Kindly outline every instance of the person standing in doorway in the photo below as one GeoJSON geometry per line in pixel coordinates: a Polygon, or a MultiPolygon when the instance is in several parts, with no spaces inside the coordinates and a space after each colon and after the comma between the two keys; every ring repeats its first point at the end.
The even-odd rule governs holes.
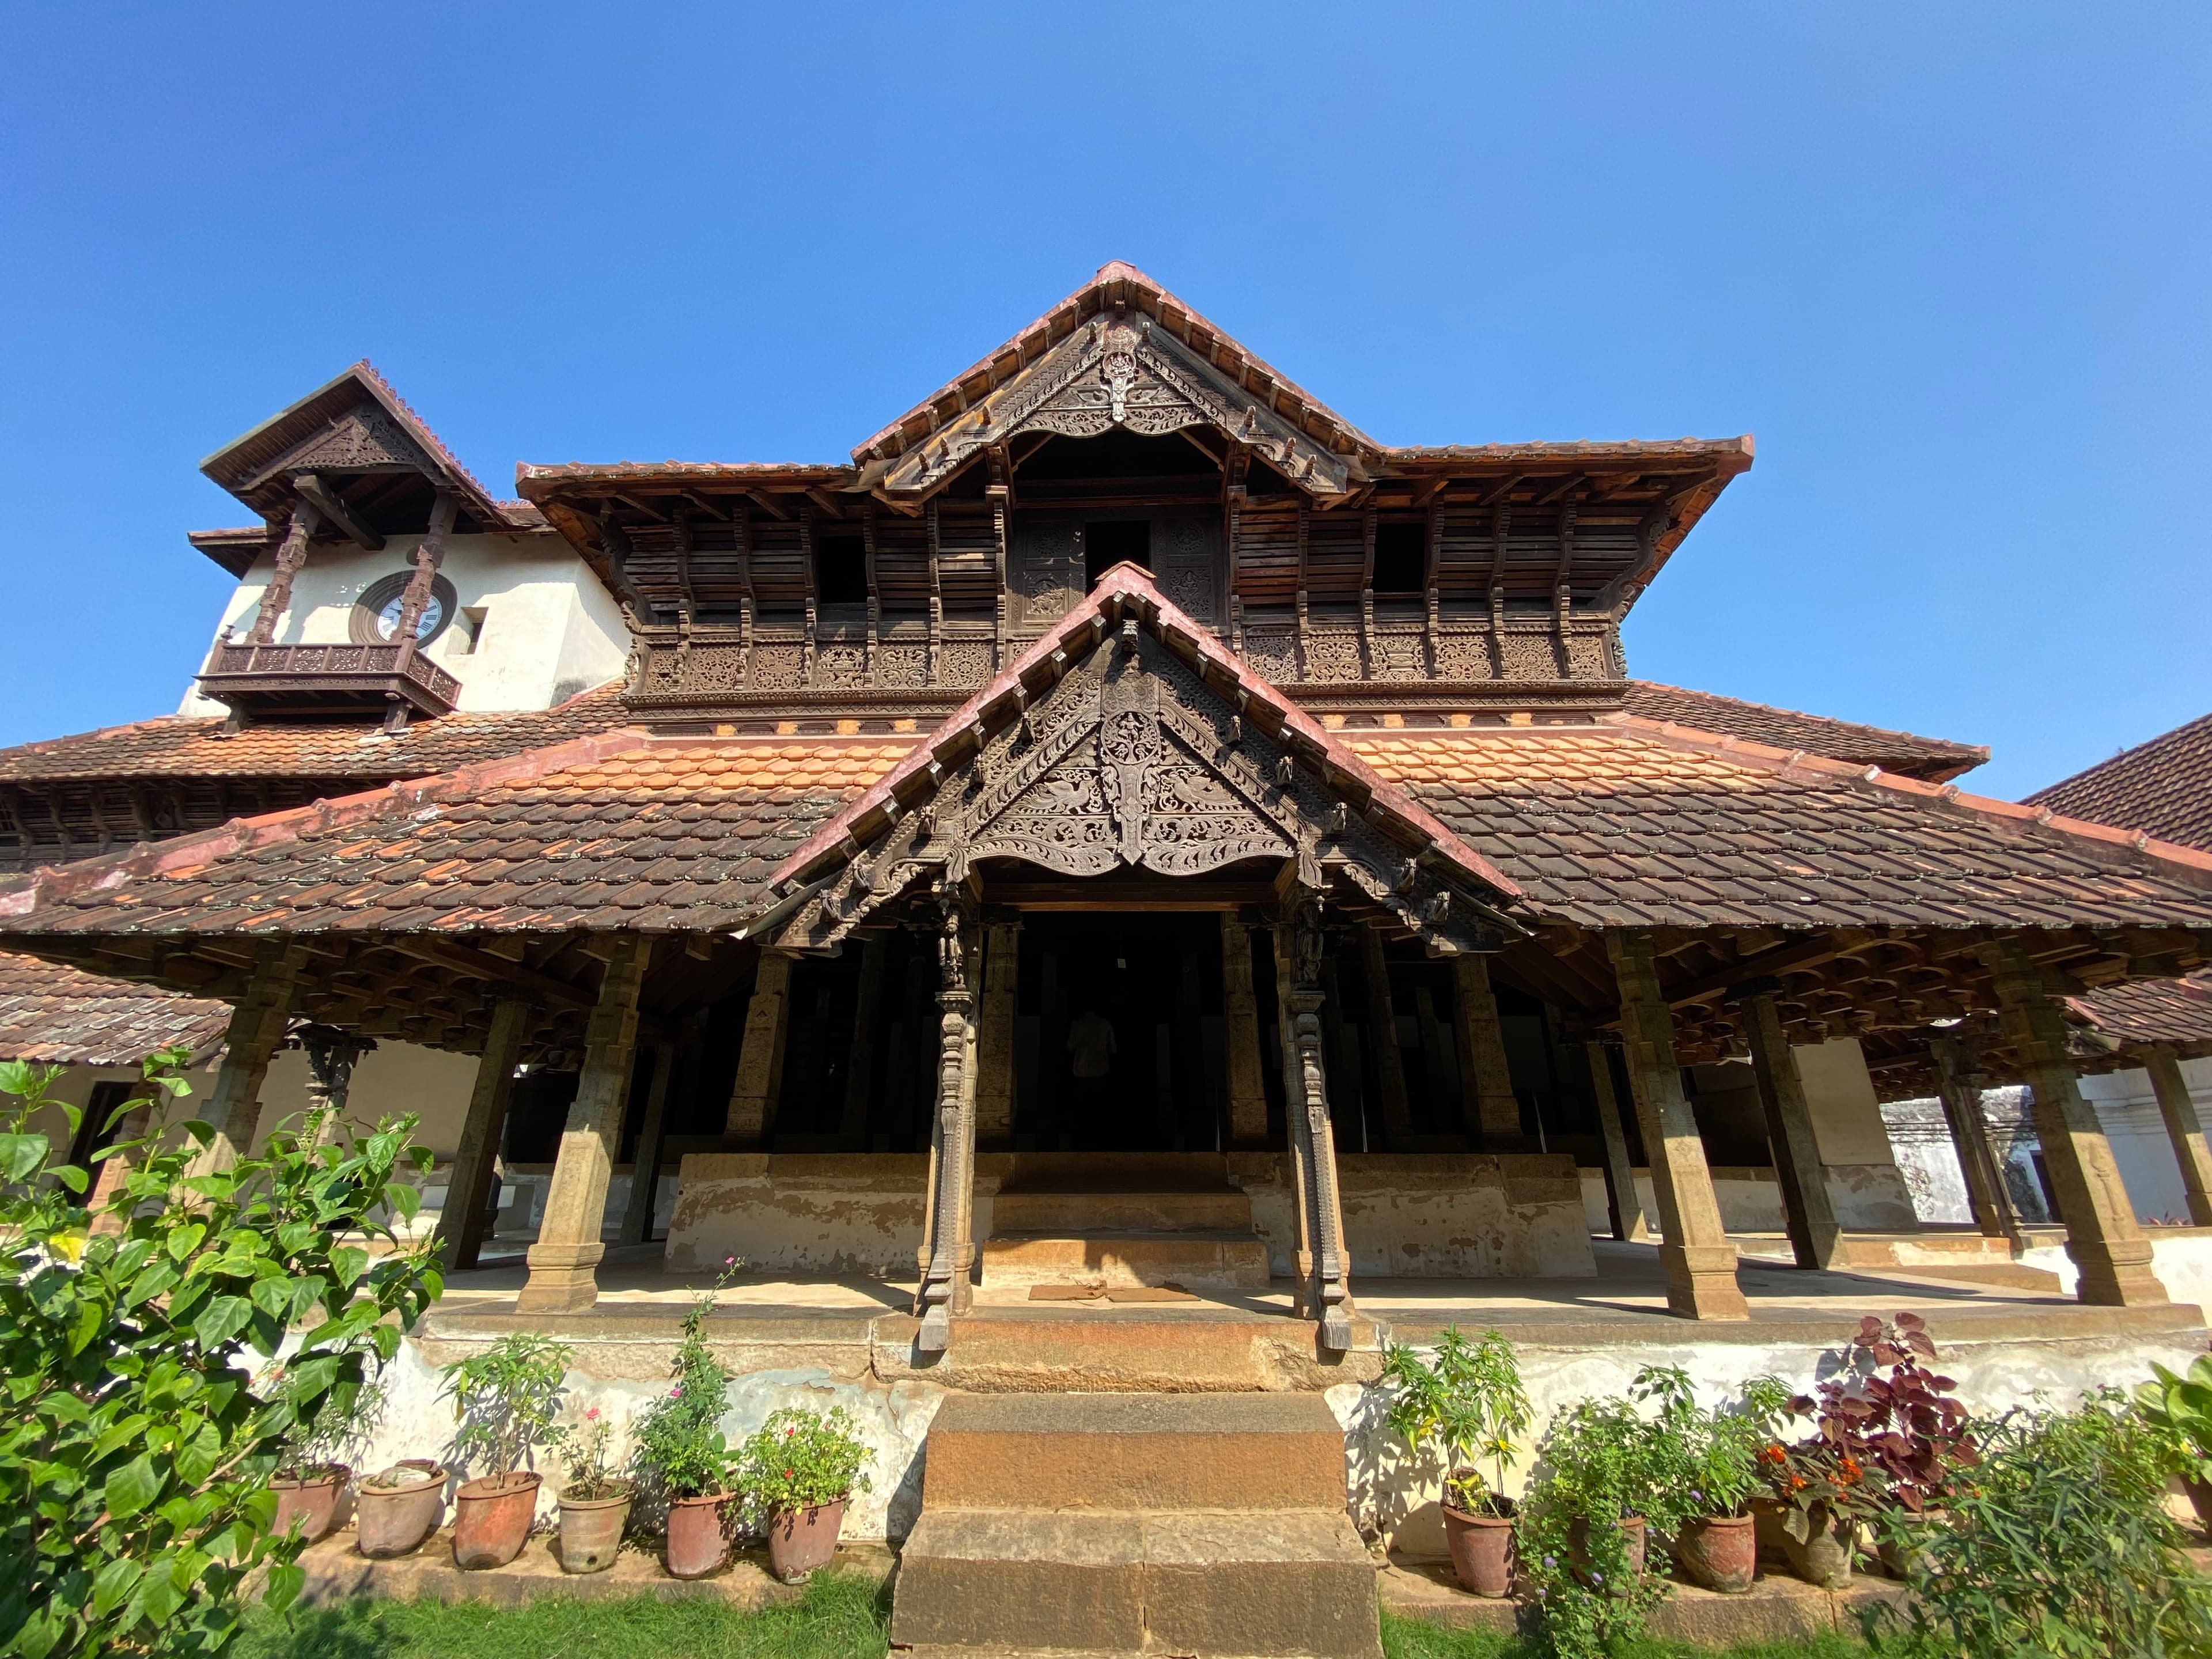
{"type": "Polygon", "coordinates": [[[1071,1025],[1067,1042],[1074,1081],[1077,1111],[1076,1141],[1079,1150],[1102,1150],[1110,1134],[1110,1074],[1117,1042],[1112,1024],[1094,1007],[1086,1009],[1071,1025]]]}

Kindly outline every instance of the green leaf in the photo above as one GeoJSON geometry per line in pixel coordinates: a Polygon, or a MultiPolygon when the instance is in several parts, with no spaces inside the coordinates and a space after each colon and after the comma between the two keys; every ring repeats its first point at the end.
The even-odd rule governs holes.
{"type": "Polygon", "coordinates": [[[264,1312],[280,1318],[288,1318],[291,1314],[294,1300],[294,1285],[283,1277],[270,1276],[256,1279],[251,1286],[248,1294],[253,1304],[264,1312]]]}
{"type": "Polygon", "coordinates": [[[37,1085],[35,1069],[29,1063],[18,1060],[0,1061],[0,1091],[19,1097],[27,1097],[37,1085]]]}
{"type": "Polygon", "coordinates": [[[331,1257],[331,1272],[340,1285],[350,1287],[366,1268],[368,1260],[368,1251],[347,1246],[333,1251],[331,1257]]]}
{"type": "Polygon", "coordinates": [[[106,1309],[101,1302],[88,1297],[81,1303],[76,1316],[72,1324],[68,1340],[68,1352],[73,1358],[82,1352],[106,1322],[106,1309]]]}
{"type": "Polygon", "coordinates": [[[233,1339],[252,1319],[254,1307],[246,1297],[230,1295],[213,1297],[192,1324],[194,1334],[204,1347],[216,1348],[233,1339]]]}
{"type": "Polygon", "coordinates": [[[103,1491],[103,1504],[112,1517],[120,1519],[137,1513],[152,1501],[161,1489],[161,1481],[150,1456],[143,1454],[108,1478],[103,1491]]]}
{"type": "Polygon", "coordinates": [[[277,1563],[268,1569],[264,1600],[269,1611],[281,1613],[295,1602],[306,1585],[306,1570],[295,1563],[277,1563]]]}
{"type": "Polygon", "coordinates": [[[192,1222],[175,1228],[170,1232],[166,1242],[167,1251],[173,1260],[180,1263],[185,1261],[200,1244],[207,1231],[205,1224],[192,1222]]]}
{"type": "MultiPolygon", "coordinates": [[[[26,1181],[45,1163],[51,1146],[46,1135],[28,1133],[0,1133],[0,1173],[14,1182],[26,1181]]],[[[0,1088],[9,1093],[21,1094],[26,1091],[9,1087],[0,1080],[0,1088]]],[[[21,1066],[21,1062],[0,1062],[0,1072],[9,1066],[21,1066]]]]}
{"type": "Polygon", "coordinates": [[[98,1571],[94,1578],[90,1610],[94,1620],[103,1620],[122,1603],[143,1577],[144,1568],[139,1562],[125,1556],[112,1559],[98,1571]]]}

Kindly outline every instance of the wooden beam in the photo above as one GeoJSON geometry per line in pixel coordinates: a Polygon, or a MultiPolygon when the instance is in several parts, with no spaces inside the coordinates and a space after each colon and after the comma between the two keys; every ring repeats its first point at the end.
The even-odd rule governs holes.
{"type": "Polygon", "coordinates": [[[385,538],[363,525],[337,494],[317,476],[309,472],[295,475],[293,483],[296,491],[312,503],[319,513],[364,550],[374,551],[384,549],[385,538]]]}
{"type": "Polygon", "coordinates": [[[588,1010],[596,1004],[596,993],[512,960],[451,940],[392,935],[385,947],[403,956],[495,983],[505,983],[532,993],[560,1006],[588,1010]]]}

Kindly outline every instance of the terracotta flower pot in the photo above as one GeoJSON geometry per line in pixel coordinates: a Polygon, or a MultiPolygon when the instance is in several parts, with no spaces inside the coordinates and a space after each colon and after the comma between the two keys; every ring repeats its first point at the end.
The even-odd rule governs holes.
{"type": "Polygon", "coordinates": [[[1808,1538],[1802,1542],[1784,1530],[1781,1538],[1782,1547],[1797,1576],[1823,1589],[1843,1589],[1850,1580],[1857,1523],[1833,1517],[1822,1505],[1811,1510],[1808,1538]]]}
{"type": "Polygon", "coordinates": [[[2182,1484],[2194,1508],[2200,1527],[2212,1533],[2212,1482],[2184,1478],[2182,1484]]]}
{"type": "Polygon", "coordinates": [[[816,1570],[827,1565],[835,1554],[847,1500],[841,1498],[834,1502],[806,1508],[776,1511],[769,1518],[767,1538],[770,1568],[779,1580],[788,1584],[804,1583],[816,1570]]]}
{"type": "Polygon", "coordinates": [[[482,1478],[464,1484],[457,1492],[453,1548],[456,1565],[465,1571],[502,1567],[514,1559],[526,1544],[533,1522],[542,1477],[532,1472],[513,1472],[482,1478]]]}
{"type": "Polygon", "coordinates": [[[1706,1516],[1686,1522],[1675,1543],[1675,1554],[1692,1579],[1704,1588],[1734,1595],[1749,1591],[1755,1578],[1758,1554],[1757,1530],[1754,1517],[1748,1514],[1740,1516],[1706,1516]]]}
{"type": "Polygon", "coordinates": [[[1462,1588],[1479,1596],[1498,1600],[1510,1592],[1512,1573],[1511,1552],[1514,1523],[1510,1499],[1497,1500],[1506,1511],[1503,1516],[1462,1510],[1448,1503],[1441,1505],[1447,1543],[1455,1577],[1462,1588]]]}
{"type": "Polygon", "coordinates": [[[633,1495],[628,1488],[613,1497],[580,1499],[563,1493],[559,1497],[559,1560],[565,1572],[584,1574],[602,1571],[614,1564],[625,1529],[633,1495]]]}
{"type": "MultiPolygon", "coordinates": [[[[1589,1551],[1589,1522],[1580,1516],[1571,1523],[1569,1536],[1570,1559],[1578,1577],[1609,1595],[1624,1597],[1630,1593],[1630,1584],[1626,1583],[1608,1587],[1601,1583],[1600,1571],[1593,1566],[1589,1551]]],[[[1617,1523],[1625,1538],[1630,1580],[1641,1575],[1646,1560],[1647,1529],[1644,1516],[1632,1516],[1620,1517],[1617,1523]]]]}
{"type": "Polygon", "coordinates": [[[343,1520],[343,1502],[351,1471],[343,1464],[322,1466],[309,1480],[272,1479],[270,1484],[277,1501],[272,1531],[280,1536],[297,1526],[301,1538],[310,1545],[328,1535],[343,1520]]]}
{"type": "Polygon", "coordinates": [[[393,1468],[413,1473],[417,1478],[392,1487],[364,1482],[356,1491],[356,1548],[362,1554],[377,1559],[406,1554],[419,1547],[442,1521],[445,1505],[444,1486],[449,1471],[429,1460],[404,1460],[393,1468]]]}
{"type": "Polygon", "coordinates": [[[672,1500],[669,1504],[665,1557],[666,1569],[672,1577],[686,1579],[702,1577],[721,1568],[727,1558],[728,1546],[723,1529],[723,1509],[728,1495],[719,1493],[672,1500]]]}

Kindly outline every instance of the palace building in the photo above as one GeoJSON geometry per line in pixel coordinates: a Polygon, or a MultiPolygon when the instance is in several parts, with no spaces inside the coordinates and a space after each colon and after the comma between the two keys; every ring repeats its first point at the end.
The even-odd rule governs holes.
{"type": "MultiPolygon", "coordinates": [[[[2158,998],[2212,954],[2212,853],[1960,787],[1986,750],[1632,679],[1622,622],[1754,455],[1750,438],[1396,447],[1376,442],[1134,268],[1118,262],[837,461],[522,465],[514,501],[490,495],[365,363],[217,453],[204,465],[251,520],[191,539],[240,580],[204,668],[177,715],[0,753],[0,926],[18,1042],[110,1063],[166,1015],[216,1062],[196,1109],[237,1149],[311,1098],[418,1110],[442,1164],[441,1244],[483,1319],[556,1327],[733,1255],[784,1285],[879,1283],[847,1376],[1017,1387],[1023,1332],[1076,1344],[1035,1366],[1071,1387],[1127,1385],[1139,1317],[1264,1324],[1280,1376],[1220,1387],[1325,1386],[1428,1306],[1486,1321],[1486,1287],[1649,1281],[1638,1332],[1756,1317],[1790,1274],[1926,1273],[1952,1249],[1951,1291],[2039,1247],[2006,1200],[1978,1101],[1984,1086],[2026,1083],[2075,1297],[2185,1349],[2203,1319],[2171,1294],[2079,1076],[2136,1062],[2092,1040],[2095,999],[2158,998]],[[1923,1242],[1879,1103],[1940,1097],[1976,1221],[1923,1242]],[[1089,1314],[1127,1340],[1120,1354],[1068,1334],[1089,1314]]],[[[2174,1144],[2203,1146],[2183,1090],[2174,1144]]]]}

